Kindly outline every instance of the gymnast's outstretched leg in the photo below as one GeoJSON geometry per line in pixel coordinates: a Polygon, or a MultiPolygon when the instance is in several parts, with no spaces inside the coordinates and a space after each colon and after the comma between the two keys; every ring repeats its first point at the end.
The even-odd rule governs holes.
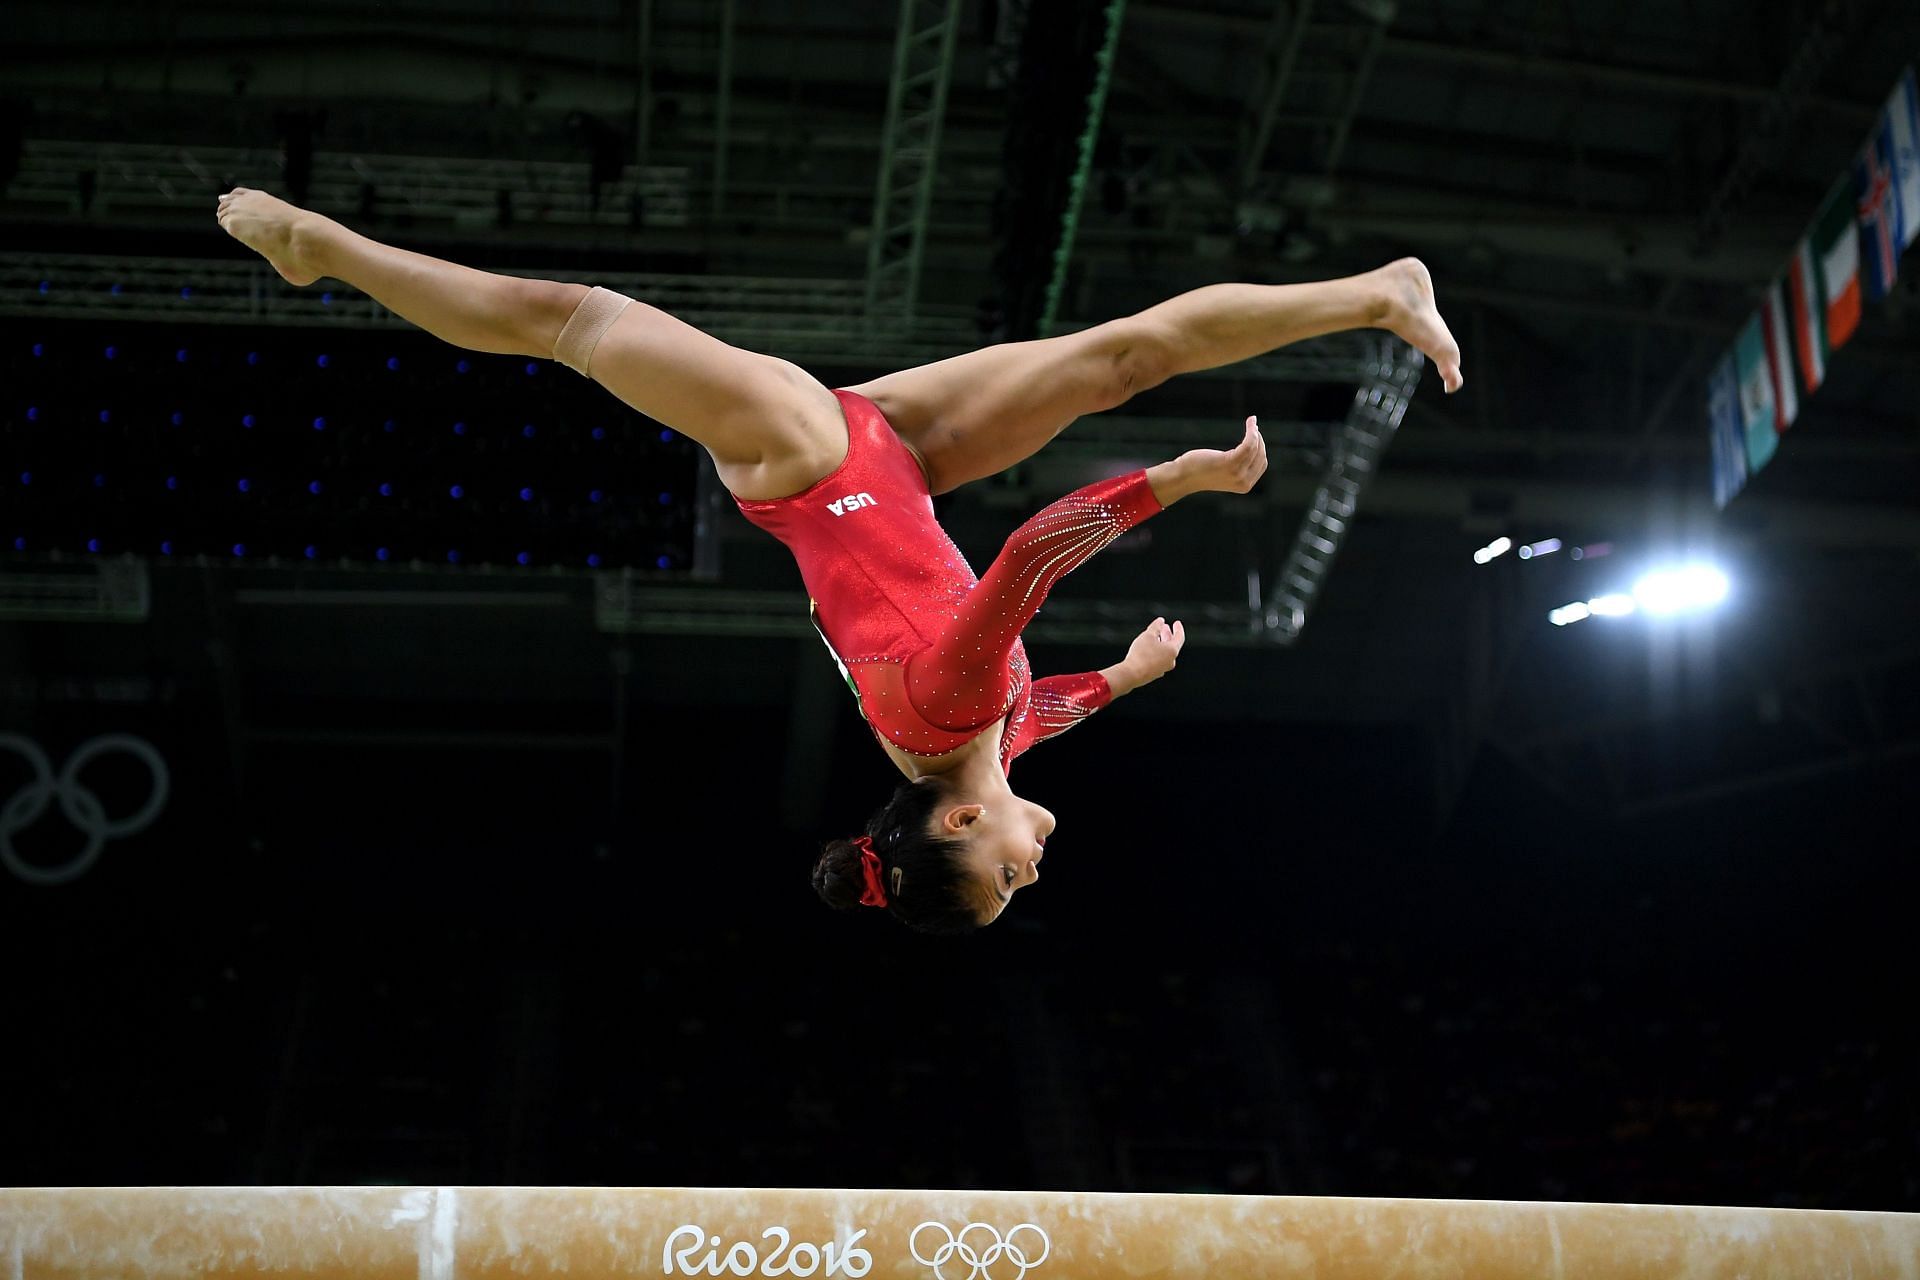
{"type": "Polygon", "coordinates": [[[1373,326],[1393,331],[1433,360],[1449,393],[1461,383],[1459,350],[1435,304],[1433,285],[1425,266],[1404,258],[1372,272],[1337,280],[1272,286],[1228,282],[1196,289],[1127,317],[1061,337],[1003,344],[889,375],[849,389],[872,398],[898,433],[923,457],[935,493],[1002,471],[1036,452],[1078,416],[1105,411],[1175,375],[1237,362],[1304,339],[1373,326]]]}
{"type": "Polygon", "coordinates": [[[824,386],[787,361],[733,347],[653,307],[579,284],[496,275],[378,243],[326,217],[294,207],[264,192],[240,188],[219,199],[221,227],[264,256],[291,283],[304,286],[324,276],[339,279],[367,293],[399,315],[447,342],[476,351],[565,359],[637,410],[695,439],[710,451],[729,488],[743,498],[775,498],[804,488],[836,465],[847,444],[839,401],[824,386]]]}

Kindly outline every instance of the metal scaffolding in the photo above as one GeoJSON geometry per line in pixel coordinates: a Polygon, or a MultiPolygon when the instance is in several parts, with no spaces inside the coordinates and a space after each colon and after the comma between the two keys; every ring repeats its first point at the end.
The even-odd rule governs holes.
{"type": "MultiPolygon", "coordinates": [[[[407,323],[363,293],[335,281],[301,289],[286,284],[262,261],[0,251],[0,316],[357,328],[400,328],[407,323]]],[[[497,268],[502,273],[599,284],[648,302],[725,341],[753,350],[818,361],[899,366],[919,364],[964,353],[980,345],[973,306],[920,306],[914,332],[868,326],[863,282],[829,277],[778,277],[497,268]]],[[[1251,360],[1190,376],[1264,381],[1359,381],[1370,376],[1375,357],[1358,335],[1342,335],[1288,347],[1251,360]]]]}
{"type": "Polygon", "coordinates": [[[898,34],[877,178],[868,251],[866,315],[871,332],[910,327],[916,322],[920,275],[960,11],[960,0],[901,0],[898,34]]]}
{"type": "Polygon", "coordinates": [[[151,618],[153,593],[147,561],[129,556],[111,558],[101,557],[0,573],[0,621],[81,621],[141,623],[151,618]]]}
{"type": "MultiPolygon", "coordinates": [[[[543,224],[627,227],[638,214],[647,228],[678,228],[690,225],[690,169],[684,165],[630,165],[596,189],[588,162],[315,151],[306,207],[341,217],[397,216],[464,227],[497,225],[505,199],[513,217],[543,224]]],[[[23,145],[20,170],[6,191],[9,203],[32,211],[129,217],[194,210],[211,219],[215,194],[234,184],[264,185],[281,179],[285,160],[278,149],[32,139],[23,145]]]]}
{"type": "Polygon", "coordinates": [[[1094,56],[1095,75],[1087,100],[1085,118],[1078,138],[1075,167],[1069,181],[1059,237],[1052,254],[1052,268],[1037,326],[1039,337],[1053,336],[1059,331],[1056,320],[1067,279],[1082,204],[1110,85],[1125,11],[1125,0],[1109,0],[1105,12],[1106,23],[1103,42],[1094,56]]]}
{"type": "MultiPolygon", "coordinates": [[[[596,627],[607,634],[790,637],[814,637],[805,592],[662,584],[620,571],[593,574],[596,627]]],[[[1198,647],[1246,648],[1270,646],[1271,639],[1249,625],[1251,615],[1246,603],[1151,598],[1116,600],[1052,599],[1024,634],[1044,642],[1126,644],[1139,635],[1142,618],[1158,614],[1183,619],[1189,644],[1198,647]]]]}
{"type": "Polygon", "coordinates": [[[1350,0],[1344,5],[1324,4],[1316,11],[1315,0],[1295,0],[1277,5],[1265,39],[1265,74],[1250,97],[1241,147],[1240,182],[1242,194],[1259,194],[1262,175],[1271,167],[1282,175],[1331,174],[1337,168],[1394,12],[1394,0],[1350,0]],[[1303,58],[1313,70],[1300,69],[1303,58]]]}
{"type": "Polygon", "coordinates": [[[1265,603],[1264,624],[1274,640],[1288,644],[1298,638],[1322,589],[1357,507],[1358,499],[1375,474],[1387,448],[1404,415],[1425,358],[1401,341],[1382,335],[1374,340],[1378,353],[1370,375],[1357,389],[1352,405],[1333,442],[1321,482],[1265,603]]]}
{"type": "MultiPolygon", "coordinates": [[[[813,173],[769,162],[768,125],[742,115],[743,95],[731,93],[725,163],[716,147],[684,138],[670,151],[648,129],[648,160],[628,163],[598,181],[589,159],[536,160],[315,149],[304,205],[367,231],[390,224],[413,236],[451,232],[462,237],[494,235],[510,225],[517,242],[604,248],[632,232],[647,232],[647,246],[701,252],[713,220],[709,208],[695,204],[703,180],[712,194],[724,189],[724,227],[743,225],[832,240],[836,267],[860,254],[845,247],[847,206],[870,192],[864,167],[873,149],[872,130],[836,123],[807,132],[807,147],[822,158],[823,170],[813,173]]],[[[15,210],[57,219],[81,215],[111,226],[210,218],[214,195],[237,183],[284,193],[284,158],[278,148],[29,139],[23,145],[19,172],[6,191],[15,210]]],[[[937,235],[970,234],[985,225],[994,192],[988,187],[955,183],[944,189],[930,229],[937,235]]]]}
{"type": "MultiPolygon", "coordinates": [[[[329,280],[301,290],[286,284],[262,261],[0,252],[0,316],[348,328],[404,328],[407,323],[362,292],[329,280]]],[[[723,340],[746,348],[811,359],[910,364],[957,355],[978,343],[970,308],[946,308],[923,316],[917,333],[866,332],[861,282],[836,279],[604,272],[576,273],[545,268],[504,273],[599,284],[644,300],[723,340]]]]}

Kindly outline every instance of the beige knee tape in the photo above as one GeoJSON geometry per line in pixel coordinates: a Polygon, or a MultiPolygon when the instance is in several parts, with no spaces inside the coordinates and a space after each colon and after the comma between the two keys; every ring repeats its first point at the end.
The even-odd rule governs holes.
{"type": "Polygon", "coordinates": [[[590,362],[595,349],[606,332],[633,299],[596,285],[579,304],[563,328],[555,344],[554,357],[583,376],[590,376],[590,362]]]}

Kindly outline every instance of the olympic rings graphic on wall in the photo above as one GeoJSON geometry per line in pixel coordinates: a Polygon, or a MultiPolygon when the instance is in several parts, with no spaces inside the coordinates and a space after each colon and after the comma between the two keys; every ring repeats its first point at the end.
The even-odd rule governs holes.
{"type": "Polygon", "coordinates": [[[917,1262],[929,1266],[940,1280],[1021,1280],[1029,1270],[1039,1266],[1050,1254],[1051,1242],[1044,1230],[1032,1223],[1020,1223],[1003,1236],[996,1228],[986,1223],[969,1222],[956,1234],[942,1222],[929,1221],[918,1224],[910,1237],[910,1251],[917,1262]],[[930,1256],[923,1255],[919,1243],[921,1233],[930,1229],[936,1231],[946,1239],[934,1248],[930,1256]],[[947,1276],[941,1267],[952,1260],[971,1268],[966,1276],[947,1276]],[[1037,1239],[1037,1246],[1029,1238],[1027,1248],[1037,1248],[1038,1256],[1032,1256],[1015,1241],[1024,1231],[1037,1239]],[[1004,1258],[1014,1271],[1003,1273],[993,1271],[994,1264],[1004,1258]]]}
{"type": "Polygon", "coordinates": [[[127,734],[100,734],[79,746],[56,777],[47,753],[33,740],[17,734],[0,733],[0,748],[22,755],[35,775],[32,781],[0,805],[0,861],[19,879],[30,884],[53,885],[67,883],[85,873],[99,857],[107,841],[125,838],[147,829],[165,808],[170,794],[170,774],[162,754],[147,740],[127,734]],[[128,753],[145,765],[152,778],[152,792],[146,803],[130,817],[109,821],[99,796],[78,780],[82,768],[107,752],[128,753]],[[23,861],[13,843],[13,836],[40,820],[56,796],[68,820],[88,838],[85,847],[66,863],[48,869],[23,861]]]}

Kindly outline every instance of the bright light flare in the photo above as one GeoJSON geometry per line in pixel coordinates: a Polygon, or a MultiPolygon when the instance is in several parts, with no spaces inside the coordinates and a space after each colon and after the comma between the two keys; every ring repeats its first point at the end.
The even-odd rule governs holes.
{"type": "Polygon", "coordinates": [[[1549,621],[1556,626],[1565,626],[1589,617],[1591,611],[1586,603],[1577,601],[1550,611],[1549,621]]]}
{"type": "Polygon", "coordinates": [[[1555,626],[1563,626],[1592,617],[1620,618],[1639,613],[1660,617],[1709,608],[1725,600],[1731,588],[1726,574],[1712,565],[1695,563],[1649,572],[1640,578],[1629,593],[1608,593],[1582,602],[1576,601],[1551,611],[1548,618],[1555,626]]]}
{"type": "Polygon", "coordinates": [[[1476,564],[1485,564],[1510,550],[1513,545],[1511,539],[1505,536],[1501,536],[1490,543],[1474,552],[1473,559],[1476,564]]]}
{"type": "Polygon", "coordinates": [[[1553,625],[1562,627],[1592,617],[1621,617],[1635,613],[1637,606],[1631,596],[1616,593],[1600,596],[1584,602],[1576,601],[1552,610],[1547,617],[1553,625]]]}
{"type": "Polygon", "coordinates": [[[1550,554],[1561,549],[1563,542],[1557,538],[1548,538],[1520,547],[1518,554],[1520,559],[1529,559],[1550,554]]]}
{"type": "Polygon", "coordinates": [[[1730,590],[1729,580],[1723,572],[1711,565],[1690,564],[1648,573],[1637,581],[1632,588],[1633,600],[1649,614],[1665,616],[1685,611],[1709,608],[1725,600],[1730,590]]]}

